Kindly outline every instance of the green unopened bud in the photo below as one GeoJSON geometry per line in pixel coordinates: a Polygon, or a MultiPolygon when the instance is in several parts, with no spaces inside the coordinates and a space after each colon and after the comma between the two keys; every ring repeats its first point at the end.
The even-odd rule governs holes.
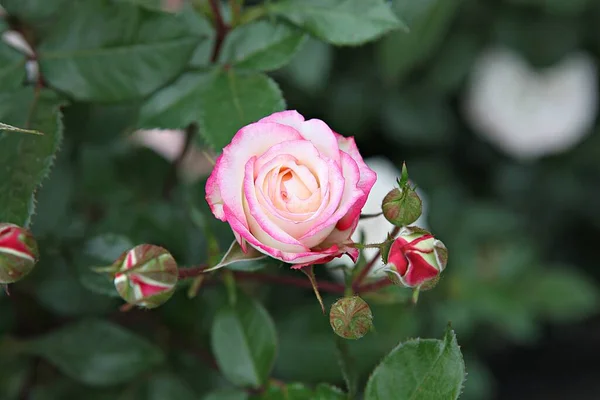
{"type": "Polygon", "coordinates": [[[136,247],[124,253],[113,265],[117,271],[114,281],[118,293],[127,303],[147,308],[155,308],[167,301],[174,293],[178,278],[178,269],[175,260],[167,250],[158,246],[144,244],[136,247]]]}
{"type": "Polygon", "coordinates": [[[372,321],[373,317],[370,307],[364,300],[357,296],[341,298],[333,304],[330,311],[330,323],[334,332],[338,335],[346,339],[359,339],[368,333],[373,327],[372,321]]]}
{"type": "Polygon", "coordinates": [[[29,230],[10,223],[0,223],[0,284],[4,284],[13,283],[21,279],[31,272],[39,257],[38,246],[33,236],[29,230]]]}
{"type": "Polygon", "coordinates": [[[407,226],[415,222],[422,215],[422,202],[419,196],[412,188],[406,186],[402,189],[396,188],[390,191],[384,198],[382,202],[382,210],[385,217],[391,224],[398,226],[407,226]]]}

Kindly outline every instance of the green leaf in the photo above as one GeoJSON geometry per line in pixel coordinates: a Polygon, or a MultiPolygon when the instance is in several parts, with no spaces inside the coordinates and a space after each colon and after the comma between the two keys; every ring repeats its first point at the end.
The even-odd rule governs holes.
{"type": "Polygon", "coordinates": [[[41,356],[53,364],[67,376],[89,385],[102,386],[114,385],[127,382],[143,372],[150,370],[163,362],[164,357],[160,349],[138,336],[114,324],[101,320],[89,319],[72,324],[27,343],[25,348],[27,352],[41,356]]]}
{"type": "Polygon", "coordinates": [[[10,89],[18,88],[24,82],[26,75],[25,65],[26,61],[25,56],[15,49],[0,40],[0,88],[4,91],[10,89]]]}
{"type": "Polygon", "coordinates": [[[250,398],[253,400],[347,400],[348,396],[338,388],[325,384],[319,384],[314,391],[300,383],[292,383],[284,386],[280,385],[271,384],[264,393],[250,398]]]}
{"type": "Polygon", "coordinates": [[[272,14],[280,16],[303,28],[313,35],[323,40],[336,45],[358,45],[373,40],[390,31],[403,27],[403,25],[394,14],[384,0],[288,0],[269,5],[268,9],[272,14]]]}
{"type": "Polygon", "coordinates": [[[34,211],[34,193],[41,182],[48,174],[62,138],[62,128],[59,109],[61,101],[55,94],[49,91],[35,91],[31,88],[25,88],[9,93],[0,93],[0,120],[13,125],[44,132],[44,136],[32,135],[23,135],[12,133],[0,132],[0,165],[5,166],[0,173],[0,221],[13,223],[23,226],[27,226],[34,211]]]}
{"type": "Polygon", "coordinates": [[[396,398],[401,399],[425,400],[434,399],[458,399],[465,376],[465,365],[453,331],[448,327],[443,340],[427,339],[413,339],[399,345],[389,353],[375,369],[369,379],[365,391],[365,400],[379,400],[396,398]]]}
{"type": "Polygon", "coordinates": [[[40,69],[49,85],[67,93],[80,100],[109,101],[121,101],[148,95],[181,73],[188,62],[194,49],[203,38],[193,36],[186,22],[177,16],[149,10],[126,3],[115,4],[107,0],[88,0],[84,2],[76,2],[66,7],[60,19],[39,46],[40,69]]]}
{"type": "Polygon", "coordinates": [[[399,16],[409,22],[410,32],[395,32],[387,36],[378,43],[377,52],[383,76],[389,81],[395,82],[401,80],[417,64],[425,60],[440,43],[452,20],[462,0],[423,0],[419,1],[405,0],[395,0],[394,9],[399,16]]]}
{"type": "Polygon", "coordinates": [[[17,17],[28,22],[34,22],[38,23],[41,20],[47,20],[64,8],[65,5],[68,0],[54,0],[50,1],[46,0],[2,0],[2,5],[9,15],[17,17]]]}
{"type": "Polygon", "coordinates": [[[183,129],[191,123],[199,121],[200,115],[200,111],[203,106],[204,100],[211,101],[204,95],[207,89],[216,78],[219,72],[213,71],[187,73],[178,78],[174,83],[158,91],[149,98],[141,107],[138,125],[141,128],[183,129]]]}
{"type": "Polygon", "coordinates": [[[285,109],[285,103],[280,90],[276,83],[264,74],[239,72],[232,69],[219,73],[204,93],[206,102],[200,113],[200,133],[208,143],[216,149],[220,150],[229,143],[237,131],[244,126],[270,114],[285,109]]]}
{"type": "Polygon", "coordinates": [[[326,384],[319,384],[315,390],[315,394],[313,398],[315,400],[344,400],[348,398],[345,393],[337,387],[326,384]]]}
{"type": "Polygon", "coordinates": [[[281,92],[275,82],[262,73],[241,72],[234,70],[213,70],[205,72],[186,73],[174,83],[151,96],[141,108],[139,126],[146,128],[157,128],[180,129],[195,121],[200,126],[199,133],[210,145],[219,151],[230,142],[237,131],[242,127],[274,112],[284,110],[285,104],[281,92]]]}
{"type": "Polygon", "coordinates": [[[190,389],[184,381],[175,375],[167,373],[162,373],[160,374],[151,376],[146,384],[143,388],[144,394],[143,399],[148,400],[165,400],[169,399],[180,400],[195,400],[198,398],[194,392],[190,389]]]}
{"type": "Polygon", "coordinates": [[[77,267],[80,281],[84,287],[93,292],[114,297],[119,297],[112,279],[110,275],[94,272],[91,268],[111,265],[126,251],[134,247],[133,243],[125,236],[106,233],[95,237],[86,242],[83,246],[82,251],[77,258],[77,267]]]}
{"type": "Polygon", "coordinates": [[[540,314],[546,318],[559,322],[567,322],[576,321],[589,315],[598,309],[599,301],[599,293],[591,279],[578,272],[574,267],[565,270],[547,269],[541,274],[536,274],[529,279],[529,284],[523,286],[524,296],[540,314]]]}
{"type": "Polygon", "coordinates": [[[248,400],[248,395],[245,391],[232,389],[221,389],[212,392],[203,397],[202,400],[248,400]]]}
{"type": "Polygon", "coordinates": [[[219,62],[241,68],[266,71],[278,69],[288,63],[299,49],[306,39],[306,35],[299,30],[286,24],[267,21],[260,21],[247,25],[243,25],[229,33],[224,42],[220,55],[219,62]]]}
{"type": "Polygon", "coordinates": [[[315,94],[325,89],[332,68],[333,60],[333,46],[311,37],[310,37],[294,57],[290,63],[281,70],[282,75],[294,86],[310,94],[315,94]],[[305,60],[310,60],[309,64],[305,60]]]}
{"type": "Polygon", "coordinates": [[[211,339],[212,349],[220,369],[228,380],[237,385],[258,388],[267,381],[275,359],[277,338],[274,324],[268,313],[258,301],[248,298],[241,298],[241,293],[237,293],[240,297],[234,306],[229,306],[220,310],[214,319],[211,332],[211,339]]]}

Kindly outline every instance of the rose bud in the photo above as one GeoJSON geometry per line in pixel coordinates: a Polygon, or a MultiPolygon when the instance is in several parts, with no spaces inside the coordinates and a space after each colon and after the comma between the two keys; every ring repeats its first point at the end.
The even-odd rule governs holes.
{"type": "Polygon", "coordinates": [[[336,334],[346,339],[359,339],[368,333],[372,328],[372,312],[369,306],[364,300],[357,296],[341,298],[333,304],[330,311],[330,323],[332,328],[336,334]]]}
{"type": "Polygon", "coordinates": [[[38,248],[36,241],[30,231],[26,229],[10,223],[0,223],[0,284],[6,284],[15,282],[21,279],[31,272],[39,257],[38,248]]]}
{"type": "Polygon", "coordinates": [[[391,224],[398,226],[406,226],[415,222],[422,215],[422,201],[416,192],[407,186],[403,189],[395,188],[388,193],[384,198],[382,202],[382,210],[385,217],[391,224]]]}
{"type": "Polygon", "coordinates": [[[118,293],[127,303],[149,308],[155,308],[167,301],[173,295],[178,278],[178,269],[175,260],[167,250],[159,246],[144,244],[136,247],[124,253],[113,265],[119,271],[115,275],[114,282],[118,293]]]}
{"type": "Polygon", "coordinates": [[[387,260],[386,271],[391,279],[397,284],[401,284],[405,286],[419,288],[423,290],[429,289],[436,285],[440,273],[444,270],[447,262],[448,254],[445,245],[428,232],[420,228],[414,227],[406,227],[401,230],[399,235],[390,246],[387,256],[387,260]]]}

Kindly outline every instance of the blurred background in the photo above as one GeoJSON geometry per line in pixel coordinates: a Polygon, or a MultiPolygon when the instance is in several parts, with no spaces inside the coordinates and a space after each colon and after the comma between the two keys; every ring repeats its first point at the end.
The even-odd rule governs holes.
{"type": "MultiPolygon", "coordinates": [[[[468,374],[462,400],[600,399],[600,272],[596,259],[600,234],[600,135],[598,123],[598,67],[600,63],[600,2],[595,0],[417,0],[393,3],[411,28],[411,34],[396,31],[371,44],[359,47],[335,48],[310,38],[291,64],[271,74],[281,87],[289,108],[325,121],[336,131],[356,138],[361,152],[378,173],[391,179],[373,192],[370,202],[376,206],[391,186],[404,160],[427,205],[421,222],[449,247],[450,261],[437,288],[421,294],[417,307],[405,305],[410,292],[394,288],[367,299],[372,306],[376,331],[350,345],[364,379],[383,355],[400,341],[412,337],[441,337],[446,324],[451,320],[466,360],[468,374]]],[[[193,301],[182,291],[155,312],[118,312],[119,301],[89,291],[97,279],[79,267],[98,264],[129,243],[153,242],[167,247],[183,265],[197,264],[208,257],[207,240],[185,211],[164,198],[161,184],[170,172],[170,163],[184,143],[177,132],[136,133],[134,147],[129,138],[139,104],[73,104],[65,109],[66,138],[54,170],[38,195],[38,208],[33,231],[40,240],[43,259],[31,277],[15,286],[12,297],[0,296],[0,333],[31,338],[71,319],[89,315],[115,320],[156,340],[169,342],[177,331],[180,347],[171,347],[172,370],[199,394],[224,382],[201,361],[214,311],[225,299],[219,287],[205,287],[193,301]]],[[[261,286],[247,288],[265,302],[277,325],[280,345],[274,376],[285,381],[342,383],[328,321],[321,318],[312,293],[304,290],[261,286]]],[[[92,393],[38,361],[33,399],[46,399],[92,393]]],[[[174,193],[207,213],[203,190],[210,168],[198,147],[183,165],[191,190],[174,193]]],[[[9,398],[25,379],[31,379],[21,360],[0,360],[0,398],[9,398]]],[[[228,227],[206,215],[199,225],[216,232],[223,247],[232,239],[228,227]]],[[[361,226],[367,238],[381,233],[380,226],[361,226]]],[[[324,268],[320,269],[318,279],[337,279],[324,268]]]]}

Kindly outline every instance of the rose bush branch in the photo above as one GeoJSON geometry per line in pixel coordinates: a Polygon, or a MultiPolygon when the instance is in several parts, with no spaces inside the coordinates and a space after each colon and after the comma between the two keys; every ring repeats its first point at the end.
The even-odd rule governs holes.
{"type": "MultiPolygon", "coordinates": [[[[304,278],[289,276],[274,275],[257,272],[234,271],[233,276],[240,281],[254,281],[280,285],[291,286],[312,290],[312,285],[310,281],[304,278]]],[[[183,268],[179,269],[179,280],[195,278],[204,274],[208,266],[196,266],[198,267],[183,268]]],[[[317,284],[319,290],[330,293],[344,294],[346,288],[343,284],[326,281],[319,281],[317,284]]],[[[356,293],[365,293],[375,291],[392,284],[388,278],[384,278],[373,283],[356,287],[356,293]]]]}

